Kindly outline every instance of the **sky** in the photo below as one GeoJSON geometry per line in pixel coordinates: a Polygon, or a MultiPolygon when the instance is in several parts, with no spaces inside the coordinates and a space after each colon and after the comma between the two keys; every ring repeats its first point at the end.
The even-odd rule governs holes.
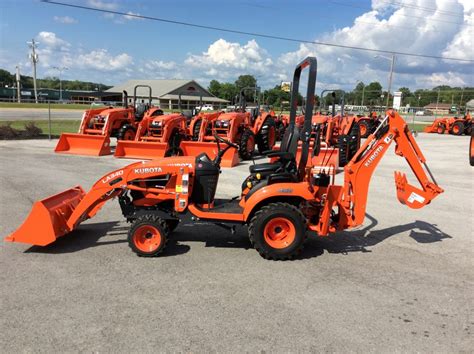
{"type": "MultiPolygon", "coordinates": [[[[0,67],[13,73],[17,64],[24,75],[32,75],[27,42],[33,38],[38,41],[38,77],[59,76],[56,67],[67,67],[61,78],[99,82],[112,85],[131,79],[194,79],[205,86],[213,79],[232,83],[241,74],[251,74],[257,77],[258,85],[264,88],[273,87],[283,81],[290,81],[295,65],[308,55],[318,57],[318,90],[332,88],[352,89],[359,81],[366,83],[377,80],[386,88],[391,61],[381,57],[375,58],[375,53],[311,44],[292,42],[190,27],[49,4],[36,0],[0,0],[0,67]]],[[[165,0],[56,0],[63,2],[96,8],[258,33],[345,45],[474,60],[474,0],[468,0],[245,0],[165,0]]],[[[474,63],[396,55],[393,87],[430,88],[440,85],[464,87],[474,85],[474,63]]]]}

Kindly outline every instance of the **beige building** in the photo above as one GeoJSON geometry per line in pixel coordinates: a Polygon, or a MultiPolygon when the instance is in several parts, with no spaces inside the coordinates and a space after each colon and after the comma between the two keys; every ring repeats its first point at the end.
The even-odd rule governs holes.
{"type": "MultiPolygon", "coordinates": [[[[153,104],[157,105],[164,109],[178,109],[178,103],[181,94],[181,107],[184,109],[191,109],[199,105],[202,99],[203,104],[209,104],[213,105],[215,109],[224,108],[229,102],[229,101],[216,97],[194,80],[171,80],[130,80],[122,84],[113,87],[105,92],[118,93],[123,91],[127,91],[129,97],[133,97],[135,85],[147,85],[151,87],[152,91],[152,98],[153,104]]],[[[137,98],[148,100],[148,90],[144,88],[137,88],[137,98]]]]}

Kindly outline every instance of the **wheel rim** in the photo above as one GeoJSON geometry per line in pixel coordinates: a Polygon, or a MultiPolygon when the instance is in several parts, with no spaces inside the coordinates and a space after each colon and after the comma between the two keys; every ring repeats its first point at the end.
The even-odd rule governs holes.
{"type": "Polygon", "coordinates": [[[438,128],[438,132],[439,134],[443,133],[443,126],[439,126],[438,128]]]}
{"type": "Polygon", "coordinates": [[[453,132],[456,134],[458,134],[460,130],[458,125],[455,125],[453,128],[453,132]]]}
{"type": "Polygon", "coordinates": [[[367,132],[367,130],[365,124],[361,124],[360,127],[360,132],[361,136],[365,136],[367,132]]]}
{"type": "Polygon", "coordinates": [[[162,240],[160,232],[156,227],[149,225],[143,225],[136,230],[133,235],[133,242],[136,248],[141,251],[147,253],[154,252],[160,247],[162,240]]]}
{"type": "Polygon", "coordinates": [[[127,130],[124,135],[124,140],[133,140],[134,138],[134,132],[130,130],[127,130]]]}
{"type": "Polygon", "coordinates": [[[294,225],[291,221],[286,218],[279,217],[281,218],[275,218],[271,220],[265,225],[264,232],[264,238],[266,243],[273,248],[280,249],[286,248],[291,245],[294,241],[296,236],[296,230],[294,225]]]}
{"type": "Polygon", "coordinates": [[[253,152],[253,151],[255,147],[255,142],[253,136],[250,136],[247,141],[246,148],[247,146],[247,151],[249,152],[253,152]]]}
{"type": "Polygon", "coordinates": [[[270,148],[274,146],[275,145],[276,137],[276,131],[275,127],[271,127],[269,130],[268,135],[268,140],[269,146],[270,148]]]}

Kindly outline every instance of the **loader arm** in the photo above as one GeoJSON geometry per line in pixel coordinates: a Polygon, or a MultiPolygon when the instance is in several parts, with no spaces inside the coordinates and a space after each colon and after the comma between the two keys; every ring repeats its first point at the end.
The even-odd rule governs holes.
{"type": "Polygon", "coordinates": [[[426,160],[402,117],[396,111],[390,110],[375,132],[371,134],[349,163],[345,168],[342,204],[345,210],[345,218],[344,223],[348,226],[356,226],[362,224],[365,217],[366,206],[369,186],[372,175],[378,164],[385,154],[394,140],[396,144],[395,153],[400,156],[404,157],[421,185],[421,189],[409,184],[404,173],[396,171],[394,175],[398,200],[409,207],[417,210],[428,204],[444,190],[438,186],[426,164],[426,160]]]}

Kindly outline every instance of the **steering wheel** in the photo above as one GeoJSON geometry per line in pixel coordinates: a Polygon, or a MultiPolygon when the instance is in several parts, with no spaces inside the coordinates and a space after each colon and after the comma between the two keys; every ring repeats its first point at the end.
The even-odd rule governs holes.
{"type": "Polygon", "coordinates": [[[228,145],[229,147],[233,147],[237,149],[240,147],[237,144],[233,143],[228,140],[223,138],[220,136],[216,134],[214,136],[216,140],[217,140],[228,145]]]}

